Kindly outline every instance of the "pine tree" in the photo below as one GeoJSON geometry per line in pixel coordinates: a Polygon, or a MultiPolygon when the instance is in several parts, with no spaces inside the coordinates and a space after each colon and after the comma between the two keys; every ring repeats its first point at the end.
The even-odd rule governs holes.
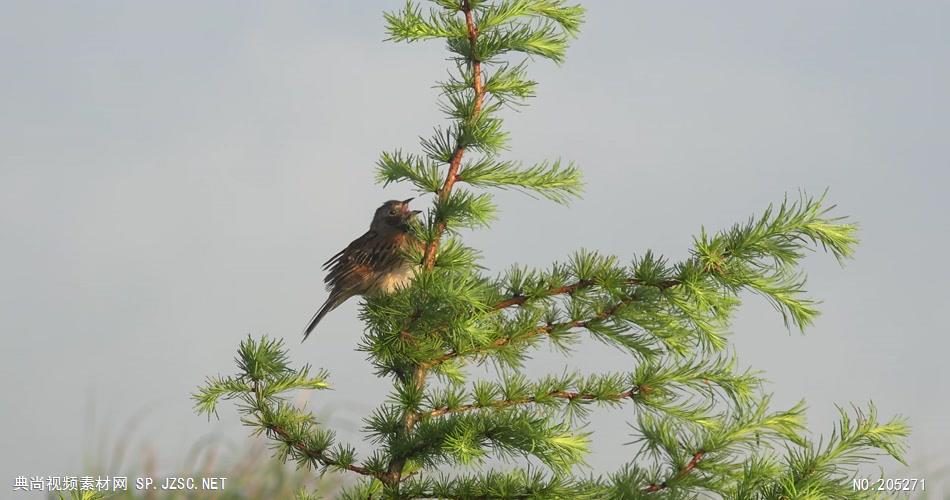
{"type": "Polygon", "coordinates": [[[290,366],[282,340],[248,338],[239,346],[237,375],[213,377],[194,395],[199,413],[214,414],[220,399],[236,399],[245,424],[274,441],[278,458],[316,469],[341,471],[359,477],[344,498],[865,498],[868,494],[851,488],[857,466],[887,454],[900,460],[907,427],[901,419],[879,422],[874,407],[844,409],[830,437],[816,440],[804,431],[804,404],[773,410],[759,373],[741,367],[728,349],[727,328],[744,292],[751,291],[770,301],[790,328],[805,329],[817,315],[816,302],[804,293],[805,277],[797,266],[806,251],[820,248],[842,261],[853,254],[856,226],[833,214],[824,197],[788,200],[728,229],[695,237],[687,259],[676,263],[647,251],[629,261],[582,250],[543,271],[516,266],[491,278],[479,264],[479,253],[464,244],[459,230],[488,227],[494,215],[493,188],[526,191],[565,204],[581,192],[580,170],[557,159],[527,166],[500,158],[508,143],[500,115],[508,106],[526,104],[537,84],[527,77],[528,60],[563,61],[569,40],[577,34],[585,11],[562,0],[431,0],[428,9],[411,2],[384,17],[392,41],[444,40],[455,64],[450,77],[441,83],[441,107],[451,122],[421,141],[421,153],[388,152],[381,154],[376,175],[381,184],[407,183],[420,193],[434,194],[434,204],[413,231],[425,244],[404,256],[420,265],[412,284],[390,295],[366,299],[360,311],[366,329],[360,344],[377,376],[392,382],[392,394],[362,421],[376,451],[361,458],[307,411],[289,402],[294,390],[328,388],[329,373],[290,366]],[[588,453],[589,433],[580,429],[593,406],[616,408],[626,405],[635,407],[636,460],[603,477],[580,475],[577,467],[588,453]],[[590,337],[629,353],[634,370],[623,373],[565,373],[531,381],[522,373],[524,359],[544,342],[564,352],[590,337]],[[473,379],[469,367],[487,364],[497,367],[498,378],[473,379]],[[498,463],[497,457],[515,465],[475,468],[449,474],[448,467],[498,463]]]}

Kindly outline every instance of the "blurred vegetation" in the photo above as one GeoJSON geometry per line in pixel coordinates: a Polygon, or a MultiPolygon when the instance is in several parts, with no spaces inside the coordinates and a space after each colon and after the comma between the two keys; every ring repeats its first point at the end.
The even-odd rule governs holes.
{"type": "Polygon", "coordinates": [[[85,435],[91,438],[84,446],[85,457],[80,476],[103,477],[123,476],[128,478],[128,489],[124,491],[80,491],[48,492],[47,498],[61,500],[115,500],[130,499],[213,500],[289,499],[299,497],[301,493],[334,499],[343,484],[342,474],[328,472],[321,476],[308,469],[297,469],[293,464],[285,464],[275,459],[273,450],[264,438],[241,439],[239,444],[217,434],[210,434],[198,439],[182,457],[169,460],[160,459],[153,447],[143,443],[138,431],[155,408],[145,408],[119,426],[107,421],[96,421],[94,404],[89,407],[85,435]],[[227,478],[222,490],[136,490],[135,478],[152,478],[156,486],[168,477],[193,478],[196,488],[200,488],[202,478],[227,478]]]}
{"type": "MultiPolygon", "coordinates": [[[[180,500],[205,500],[283,499],[296,497],[298,492],[318,492],[332,499],[341,479],[337,474],[329,473],[321,477],[306,469],[298,469],[273,459],[271,451],[263,439],[250,440],[251,445],[241,450],[224,450],[211,439],[196,442],[185,459],[186,466],[176,471],[164,472],[164,468],[157,467],[153,457],[146,456],[141,468],[132,468],[121,473],[129,478],[129,489],[123,492],[115,492],[103,497],[111,500],[156,498],[180,500]],[[133,482],[135,477],[152,477],[157,484],[167,477],[194,478],[196,487],[200,487],[202,478],[220,477],[227,479],[222,490],[210,490],[140,491],[135,489],[133,482]]],[[[95,467],[90,475],[108,475],[110,469],[95,467]]]]}

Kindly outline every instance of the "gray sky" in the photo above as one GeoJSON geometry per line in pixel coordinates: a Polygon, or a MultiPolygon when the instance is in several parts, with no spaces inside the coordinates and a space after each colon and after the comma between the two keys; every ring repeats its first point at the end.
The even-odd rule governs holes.
{"type": "MultiPolygon", "coordinates": [[[[358,445],[358,420],[388,391],[354,347],[361,333],[355,299],[328,316],[312,340],[300,345],[299,332],[324,297],[319,264],[364,230],[377,203],[409,194],[405,187],[382,189],[371,182],[380,150],[409,149],[440,120],[432,83],[446,75],[442,44],[383,44],[381,10],[397,8],[402,2],[77,2],[6,1],[0,21],[0,325],[3,338],[0,480],[11,486],[15,475],[81,474],[82,457],[111,435],[122,434],[139,449],[157,448],[160,463],[175,468],[194,439],[215,431],[243,444],[245,437],[232,406],[224,406],[219,424],[193,414],[188,396],[207,374],[231,373],[238,340],[266,333],[288,339],[293,359],[329,369],[337,390],[316,396],[311,404],[330,406],[342,438],[358,445]],[[137,429],[120,430],[138,415],[137,429]]],[[[733,338],[740,363],[766,370],[777,408],[806,398],[813,430],[829,433],[837,404],[874,400],[883,416],[906,414],[913,429],[910,473],[886,463],[898,478],[948,464],[947,329],[938,317],[946,303],[947,187],[950,183],[950,42],[950,2],[645,2],[588,0],[588,21],[562,67],[537,61],[530,72],[541,84],[530,108],[507,115],[514,159],[529,161],[560,157],[578,162],[586,177],[585,197],[567,208],[512,193],[499,194],[500,219],[491,230],[469,234],[493,272],[517,263],[544,266],[583,246],[627,258],[648,248],[681,259],[700,226],[721,229],[800,189],[816,194],[830,187],[830,199],[863,227],[856,259],[841,270],[830,256],[808,257],[809,288],[825,312],[805,336],[788,333],[770,306],[751,296],[736,318],[733,338]]],[[[605,472],[630,459],[630,410],[595,413],[593,470],[605,472]]],[[[567,361],[541,353],[531,365],[531,373],[561,372],[564,366],[601,370],[630,368],[621,354],[591,344],[567,361]]]]}

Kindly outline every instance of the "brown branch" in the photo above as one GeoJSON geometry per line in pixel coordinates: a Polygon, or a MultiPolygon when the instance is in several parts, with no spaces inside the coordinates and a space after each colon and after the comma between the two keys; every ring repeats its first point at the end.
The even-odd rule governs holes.
{"type": "MultiPolygon", "coordinates": [[[[538,327],[534,330],[526,334],[523,338],[527,338],[550,333],[556,329],[565,328],[587,328],[592,322],[605,319],[615,314],[622,307],[634,301],[633,296],[622,300],[591,318],[583,320],[577,320],[559,323],[553,323],[538,327]]],[[[476,350],[462,353],[454,351],[445,354],[428,362],[424,366],[428,369],[437,366],[450,360],[462,356],[466,356],[493,349],[500,348],[509,344],[512,340],[512,336],[497,338],[492,344],[476,350]]]]}
{"type": "MultiPolygon", "coordinates": [[[[481,111],[484,99],[484,86],[482,75],[481,62],[475,58],[478,34],[478,30],[475,24],[473,12],[468,0],[462,0],[460,7],[465,16],[470,47],[470,62],[472,66],[473,79],[474,103],[472,113],[469,119],[473,121],[481,111]]],[[[465,151],[465,144],[458,143],[453,153],[444,183],[437,193],[440,202],[447,201],[454,185],[458,178],[458,174],[465,151]]],[[[440,239],[446,228],[445,221],[437,221],[435,228],[435,234],[430,242],[425,247],[423,257],[423,266],[427,269],[431,269],[435,263],[435,257],[440,243],[440,239]]],[[[397,484],[403,479],[402,473],[407,459],[403,456],[391,460],[385,474],[380,478],[384,483],[392,485],[397,484]]],[[[413,382],[420,390],[425,387],[427,370],[433,365],[425,364],[419,364],[413,372],[413,382]]],[[[419,413],[409,411],[405,415],[401,432],[408,435],[421,417],[419,413]]],[[[410,338],[408,325],[402,332],[403,339],[410,338]]]]}
{"type": "MultiPolygon", "coordinates": [[[[546,291],[544,295],[549,296],[564,294],[572,294],[578,289],[587,287],[593,285],[593,280],[580,280],[571,284],[559,287],[553,287],[546,291]]],[[[528,297],[520,294],[517,294],[495,304],[491,310],[498,310],[521,304],[528,300],[528,297]]]]}
{"type": "MultiPolygon", "coordinates": [[[[689,463],[674,476],[674,479],[680,479],[688,475],[704,457],[706,453],[705,450],[701,449],[695,453],[689,463]]],[[[666,489],[669,485],[669,479],[660,483],[651,483],[642,490],[646,493],[654,493],[666,489]]]]}
{"type": "MultiPolygon", "coordinates": [[[[594,280],[586,279],[588,280],[580,280],[571,284],[558,287],[553,287],[544,292],[544,296],[552,296],[564,294],[572,294],[580,289],[589,287],[595,284],[594,280]]],[[[499,310],[525,303],[530,298],[521,294],[516,294],[501,301],[492,306],[491,310],[499,310]]],[[[662,290],[681,284],[679,280],[665,280],[654,285],[662,290]]],[[[642,280],[636,279],[627,279],[624,284],[631,285],[643,285],[642,280]]]]}
{"type": "MultiPolygon", "coordinates": [[[[452,408],[445,406],[431,410],[424,415],[429,417],[436,417],[444,415],[464,412],[487,408],[499,409],[517,405],[537,403],[537,397],[527,397],[523,398],[510,400],[494,400],[485,405],[468,404],[452,408]]],[[[593,394],[568,391],[552,391],[545,396],[549,397],[558,398],[569,400],[614,400],[619,401],[634,396],[642,391],[641,387],[637,387],[606,397],[600,397],[593,394]]]]}
{"type": "MultiPolygon", "coordinates": [[[[481,61],[475,58],[477,43],[479,32],[474,20],[474,15],[468,0],[462,0],[461,9],[465,14],[470,50],[470,62],[472,67],[474,98],[473,109],[469,119],[474,121],[482,110],[485,94],[482,74],[481,61]]],[[[458,173],[466,147],[459,142],[452,155],[444,183],[437,193],[440,202],[445,202],[448,198],[453,187],[458,178],[458,173]]],[[[430,270],[434,265],[441,237],[446,228],[445,221],[437,221],[435,229],[435,234],[432,240],[426,247],[424,253],[424,266],[430,270]]]]}
{"type": "MultiPolygon", "coordinates": [[[[402,474],[406,461],[406,456],[398,458],[393,458],[390,462],[386,473],[381,476],[380,480],[387,484],[392,485],[400,482],[405,479],[402,474]]],[[[400,431],[407,435],[410,433],[415,425],[422,416],[417,412],[407,411],[403,421],[403,427],[400,431]]],[[[413,378],[412,382],[421,390],[425,385],[426,374],[428,367],[424,365],[418,365],[413,372],[413,378]]]]}
{"type": "MultiPolygon", "coordinates": [[[[553,329],[561,327],[586,327],[587,323],[593,320],[600,319],[611,315],[621,306],[633,300],[629,299],[619,303],[596,317],[589,320],[547,325],[546,327],[541,327],[532,335],[550,333],[553,329]]],[[[595,285],[594,280],[587,279],[578,281],[567,285],[551,288],[545,292],[545,296],[552,296],[564,294],[572,294],[581,289],[595,285]]],[[[495,304],[488,310],[495,311],[525,303],[530,297],[520,295],[514,295],[495,304]]],[[[462,354],[451,352],[429,362],[428,369],[462,354]]],[[[408,323],[406,327],[400,332],[400,336],[406,341],[411,341],[411,335],[409,329],[413,322],[421,315],[417,313],[408,323]]],[[[676,286],[680,284],[680,280],[665,280],[653,285],[662,290],[676,286]]],[[[488,348],[506,346],[511,339],[506,337],[497,340],[488,348]]],[[[642,280],[632,279],[625,280],[627,285],[643,285],[642,280]]]]}
{"type": "Polygon", "coordinates": [[[410,318],[406,323],[404,328],[400,332],[400,336],[403,341],[409,342],[413,342],[410,330],[411,326],[420,318],[423,312],[421,308],[417,308],[413,314],[410,318]]]}
{"type": "Polygon", "coordinates": [[[344,466],[331,462],[322,451],[318,451],[310,449],[302,442],[293,440],[284,428],[273,424],[265,427],[270,431],[274,433],[278,438],[303,454],[308,457],[318,461],[326,466],[333,467],[341,467],[347,470],[366,476],[381,478],[381,474],[373,472],[366,468],[350,464],[344,466]]]}

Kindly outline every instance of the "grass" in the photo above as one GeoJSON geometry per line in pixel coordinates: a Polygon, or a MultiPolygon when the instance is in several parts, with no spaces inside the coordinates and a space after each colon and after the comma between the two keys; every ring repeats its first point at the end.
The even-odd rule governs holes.
{"type": "Polygon", "coordinates": [[[119,426],[104,422],[100,423],[98,433],[94,428],[95,416],[94,405],[91,401],[87,410],[85,435],[92,439],[83,445],[86,454],[81,476],[102,477],[124,476],[128,478],[128,488],[124,491],[86,491],[48,492],[49,499],[92,500],[128,500],[151,499],[190,500],[228,500],[293,499],[301,492],[328,498],[334,498],[343,484],[343,476],[332,472],[322,476],[317,472],[305,468],[297,469],[295,464],[283,464],[276,459],[268,441],[259,437],[242,439],[238,445],[212,433],[197,440],[181,458],[174,460],[177,466],[162,463],[151,446],[137,444],[137,432],[149,415],[155,415],[155,408],[145,408],[119,426]],[[196,489],[178,490],[149,489],[141,490],[135,487],[136,478],[152,478],[156,487],[169,477],[192,478],[196,489]],[[211,490],[202,489],[202,478],[226,478],[223,489],[211,490]]]}

